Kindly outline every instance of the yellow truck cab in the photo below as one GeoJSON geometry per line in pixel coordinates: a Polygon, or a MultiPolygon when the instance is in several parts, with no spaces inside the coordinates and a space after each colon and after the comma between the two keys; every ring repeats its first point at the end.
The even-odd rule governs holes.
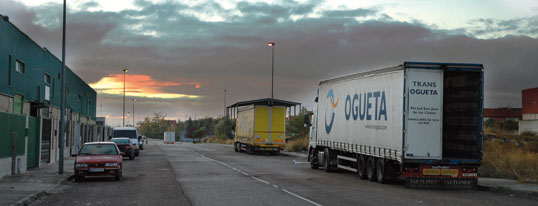
{"type": "Polygon", "coordinates": [[[234,138],[234,151],[239,152],[244,151],[249,154],[256,152],[270,152],[274,154],[279,154],[281,150],[285,147],[286,139],[286,111],[291,115],[292,109],[295,115],[297,105],[300,109],[300,103],[268,98],[241,102],[238,102],[228,107],[228,113],[232,112],[232,121],[234,121],[233,129],[235,133],[234,138]]]}

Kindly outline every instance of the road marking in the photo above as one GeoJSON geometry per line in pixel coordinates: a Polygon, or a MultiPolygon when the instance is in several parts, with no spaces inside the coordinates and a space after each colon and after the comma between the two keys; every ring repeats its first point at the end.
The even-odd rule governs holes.
{"type": "Polygon", "coordinates": [[[256,177],[252,177],[252,178],[257,180],[266,184],[270,184],[270,183],[264,180],[260,179],[256,177]]]}
{"type": "MultiPolygon", "coordinates": [[[[275,188],[279,188],[279,186],[269,183],[269,182],[250,175],[223,162],[207,157],[195,151],[188,149],[189,150],[192,152],[197,154],[204,158],[209,159],[207,160],[213,161],[228,167],[238,172],[240,172],[247,176],[248,176],[256,180],[266,184],[270,185],[275,188]]],[[[281,189],[282,191],[287,193],[298,198],[317,206],[322,206],[322,205],[313,201],[296,194],[285,189],[281,189]]],[[[297,162],[294,160],[293,162],[296,164],[305,164],[310,162],[297,162]]]]}
{"type": "Polygon", "coordinates": [[[296,164],[309,164],[309,162],[302,162],[294,160],[293,159],[293,163],[296,164]]]}
{"type": "Polygon", "coordinates": [[[320,204],[315,202],[303,197],[289,191],[285,189],[283,189],[281,190],[289,194],[301,199],[310,203],[317,206],[323,206],[320,204]]]}

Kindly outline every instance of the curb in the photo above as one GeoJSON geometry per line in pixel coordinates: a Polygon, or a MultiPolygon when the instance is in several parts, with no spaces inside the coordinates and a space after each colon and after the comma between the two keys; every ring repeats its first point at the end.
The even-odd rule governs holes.
{"type": "Polygon", "coordinates": [[[478,190],[483,191],[487,191],[499,193],[504,194],[511,196],[523,197],[524,198],[538,199],[538,192],[527,191],[521,190],[517,190],[504,187],[493,187],[481,185],[476,185],[478,186],[478,190]]]}
{"type": "Polygon", "coordinates": [[[307,154],[303,153],[291,152],[286,152],[282,151],[281,153],[280,151],[280,154],[286,156],[290,156],[304,158],[308,158],[307,154]]]}
{"type": "Polygon", "coordinates": [[[13,206],[23,206],[28,205],[42,197],[47,195],[50,194],[51,191],[55,189],[61,185],[63,185],[70,181],[74,178],[74,174],[73,174],[63,179],[55,185],[50,188],[41,191],[34,194],[32,194],[10,205],[13,206]]]}

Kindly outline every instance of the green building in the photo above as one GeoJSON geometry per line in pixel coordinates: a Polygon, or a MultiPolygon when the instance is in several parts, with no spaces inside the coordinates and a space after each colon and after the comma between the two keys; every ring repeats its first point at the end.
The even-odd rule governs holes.
{"type": "MultiPolygon", "coordinates": [[[[0,15],[0,130],[0,177],[6,174],[6,166],[11,172],[11,157],[12,135],[14,131],[17,135],[17,157],[21,162],[17,169],[24,171],[27,167],[34,167],[52,162],[57,161],[59,153],[58,149],[61,96],[61,61],[46,49],[41,47],[27,35],[10,22],[7,16],[0,15]]],[[[79,146],[84,142],[96,140],[98,129],[95,125],[96,113],[96,92],[70,69],[66,67],[66,148],[65,152],[66,156],[77,152],[79,146]]]]}

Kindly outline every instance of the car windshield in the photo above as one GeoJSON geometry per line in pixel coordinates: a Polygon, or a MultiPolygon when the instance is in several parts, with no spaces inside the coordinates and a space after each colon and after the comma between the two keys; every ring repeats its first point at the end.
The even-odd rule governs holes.
{"type": "Polygon", "coordinates": [[[130,140],[128,139],[118,139],[114,138],[112,139],[111,140],[111,141],[117,144],[129,144],[130,142],[130,140]]]}
{"type": "Polygon", "coordinates": [[[137,130],[114,130],[113,137],[127,137],[133,139],[137,138],[136,131],[137,130]]]}
{"type": "Polygon", "coordinates": [[[79,154],[82,155],[117,155],[118,153],[116,146],[113,144],[88,144],[90,145],[85,145],[81,150],[79,154]]]}

